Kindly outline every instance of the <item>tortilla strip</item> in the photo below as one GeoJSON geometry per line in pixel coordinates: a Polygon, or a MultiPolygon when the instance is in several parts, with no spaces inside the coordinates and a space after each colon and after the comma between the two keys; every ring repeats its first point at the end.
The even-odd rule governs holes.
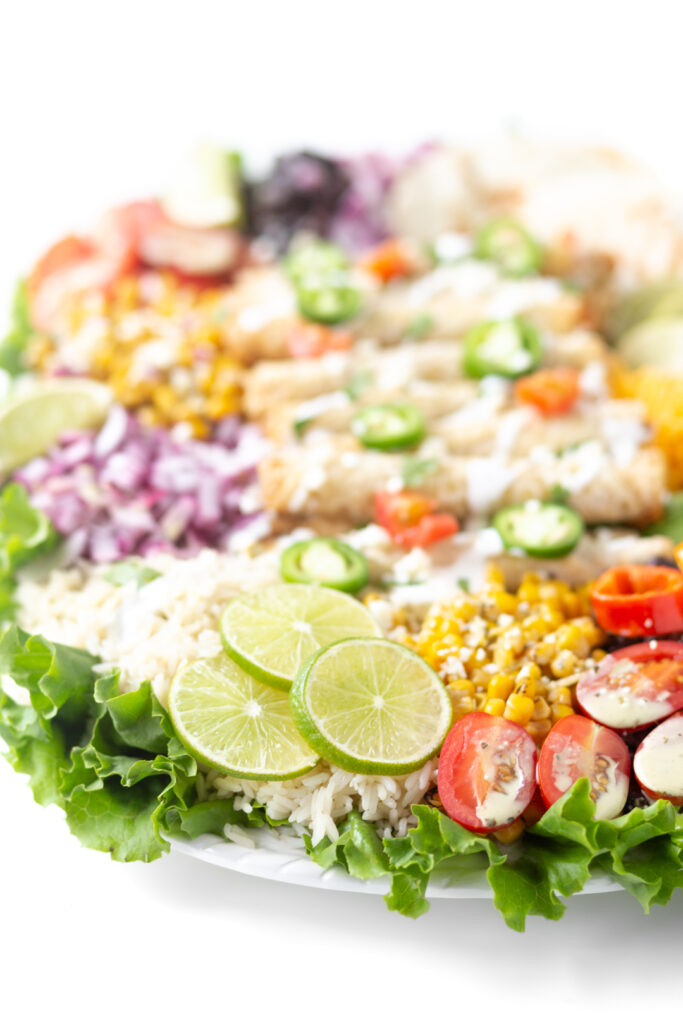
{"type": "Polygon", "coordinates": [[[448,385],[417,381],[402,391],[365,391],[360,401],[354,402],[342,391],[301,403],[276,406],[266,414],[263,423],[266,435],[282,443],[293,440],[302,427],[337,433],[350,432],[355,415],[365,407],[381,403],[407,402],[419,408],[429,426],[429,438],[441,438],[450,454],[486,456],[496,453],[524,458],[539,446],[555,452],[598,438],[609,442],[618,430],[626,431],[642,423],[642,411],[638,403],[623,399],[588,405],[578,411],[561,416],[544,417],[530,406],[511,405],[504,394],[476,401],[478,389],[474,382],[464,381],[448,385]]]}
{"type": "MultiPolygon", "coordinates": [[[[486,514],[505,505],[530,499],[547,500],[559,486],[571,491],[567,499],[587,523],[618,523],[641,524],[656,520],[661,513],[665,489],[665,469],[662,454],[654,448],[640,449],[627,465],[621,465],[595,443],[590,454],[593,465],[587,464],[586,453],[571,451],[557,458],[548,453],[543,459],[511,460],[449,456],[440,460],[437,468],[420,483],[420,491],[435,501],[439,509],[464,519],[473,514],[486,514]]],[[[264,459],[259,470],[265,505],[277,513],[314,515],[346,519],[350,524],[366,522],[373,518],[373,495],[378,491],[401,487],[404,457],[360,449],[349,435],[310,445],[290,446],[264,459]]]]}
{"type": "MultiPolygon", "coordinates": [[[[244,407],[248,417],[258,419],[278,404],[302,402],[319,395],[345,389],[366,377],[372,377],[371,383],[386,390],[404,387],[414,381],[454,382],[463,380],[461,343],[454,340],[435,340],[420,342],[406,342],[390,350],[383,350],[371,341],[359,341],[350,353],[335,352],[318,359],[303,359],[263,360],[246,373],[244,379],[244,407]]],[[[586,330],[579,330],[550,337],[543,362],[550,366],[568,366],[581,369],[594,362],[606,363],[607,348],[598,335],[586,330]]]]}
{"type": "Polygon", "coordinates": [[[673,546],[670,539],[662,536],[644,537],[628,534],[606,538],[600,535],[605,531],[585,533],[572,553],[560,559],[537,559],[526,556],[504,553],[495,557],[495,563],[503,572],[506,586],[517,589],[525,573],[530,572],[559,579],[573,586],[579,586],[590,582],[607,569],[617,565],[648,563],[657,558],[672,558],[673,546]]]}
{"type": "Polygon", "coordinates": [[[640,428],[646,437],[646,428],[642,427],[642,410],[638,403],[625,400],[614,400],[591,406],[560,416],[544,417],[529,406],[519,406],[507,409],[496,415],[477,414],[471,415],[467,408],[448,417],[436,420],[430,427],[430,437],[442,437],[448,451],[454,455],[489,456],[498,453],[517,458],[526,457],[539,447],[555,453],[597,439],[610,443],[618,431],[626,445],[629,431],[640,428]]]}
{"type": "Polygon", "coordinates": [[[479,389],[475,381],[464,380],[458,382],[441,384],[428,381],[415,381],[406,388],[388,391],[373,389],[366,390],[356,403],[343,391],[337,391],[327,395],[318,396],[302,403],[291,403],[274,407],[267,412],[263,421],[264,430],[269,437],[282,442],[291,441],[297,434],[297,424],[306,423],[307,428],[342,433],[350,431],[353,418],[360,410],[369,406],[385,403],[409,403],[419,408],[427,422],[431,422],[463,408],[476,400],[479,389]]]}

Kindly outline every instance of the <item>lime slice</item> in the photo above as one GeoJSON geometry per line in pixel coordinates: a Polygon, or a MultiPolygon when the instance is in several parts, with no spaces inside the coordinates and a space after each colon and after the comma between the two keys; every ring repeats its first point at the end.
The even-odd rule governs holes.
{"type": "Polygon", "coordinates": [[[106,386],[87,379],[75,378],[61,378],[36,382],[0,406],[0,475],[9,472],[34,457],[46,453],[65,431],[99,427],[104,421],[112,401],[112,394],[106,386]]]}
{"type": "Polygon", "coordinates": [[[331,762],[351,771],[374,775],[401,775],[416,769],[437,753],[451,724],[452,707],[449,695],[438,676],[419,655],[397,643],[377,638],[351,638],[334,643],[316,654],[302,667],[289,694],[294,720],[311,747],[331,762]]]}
{"type": "Polygon", "coordinates": [[[646,321],[628,331],[619,341],[617,347],[619,353],[628,365],[635,367],[647,365],[674,372],[683,372],[683,316],[667,318],[658,318],[646,321]]]}
{"type": "Polygon", "coordinates": [[[352,636],[381,636],[381,628],[364,606],[345,593],[316,585],[284,583],[264,588],[235,598],[226,608],[221,617],[220,628],[222,641],[229,655],[248,672],[261,681],[284,690],[289,689],[297,672],[305,660],[320,648],[340,639],[352,636]]]}
{"type": "Polygon", "coordinates": [[[199,760],[225,773],[243,778],[264,779],[287,779],[303,774],[315,766],[318,758],[302,738],[293,721],[287,696],[256,681],[225,655],[194,661],[179,671],[172,682],[169,698],[169,711],[175,729],[180,739],[199,760]]]}
{"type": "Polygon", "coordinates": [[[161,201],[164,211],[171,221],[180,225],[199,229],[236,225],[242,218],[241,179],[241,161],[239,155],[208,143],[197,145],[177,169],[169,189],[161,201]]]}

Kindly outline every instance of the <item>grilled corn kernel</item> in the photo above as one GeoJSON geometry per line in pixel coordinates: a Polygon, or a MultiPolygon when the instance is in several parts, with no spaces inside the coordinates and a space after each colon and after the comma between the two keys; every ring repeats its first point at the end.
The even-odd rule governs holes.
{"type": "Polygon", "coordinates": [[[574,711],[572,707],[563,703],[554,702],[551,706],[551,717],[553,724],[563,718],[574,714],[574,711]]]}
{"type": "Polygon", "coordinates": [[[531,719],[534,709],[534,701],[530,697],[520,694],[513,693],[507,700],[504,713],[505,718],[523,725],[526,725],[531,719]]]}
{"type": "Polygon", "coordinates": [[[512,843],[520,838],[526,827],[521,818],[512,824],[495,832],[495,838],[500,842],[507,844],[512,843]]]}
{"type": "Polygon", "coordinates": [[[551,670],[556,677],[561,678],[571,675],[576,672],[579,665],[579,658],[572,651],[564,649],[560,651],[558,655],[551,661],[550,666],[551,670]]]}
{"type": "Polygon", "coordinates": [[[506,707],[506,701],[500,698],[489,698],[484,704],[482,709],[486,714],[503,717],[506,707]]]}
{"type": "Polygon", "coordinates": [[[489,698],[499,698],[505,701],[509,697],[513,690],[514,684],[513,680],[508,675],[501,673],[496,673],[488,683],[487,692],[489,698]]]}
{"type": "Polygon", "coordinates": [[[561,686],[550,689],[549,693],[552,695],[552,703],[563,704],[571,706],[573,699],[573,694],[571,688],[566,686],[561,686]]]}
{"type": "Polygon", "coordinates": [[[532,717],[532,721],[540,721],[549,718],[551,712],[550,705],[544,697],[540,696],[535,698],[534,703],[534,709],[532,717]]]}
{"type": "Polygon", "coordinates": [[[541,720],[531,721],[525,727],[527,731],[539,746],[548,734],[553,724],[550,718],[546,718],[541,720]]]}

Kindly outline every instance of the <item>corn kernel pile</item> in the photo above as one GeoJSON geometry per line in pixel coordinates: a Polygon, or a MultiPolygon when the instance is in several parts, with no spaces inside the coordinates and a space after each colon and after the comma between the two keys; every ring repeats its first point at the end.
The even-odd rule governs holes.
{"type": "Polygon", "coordinates": [[[486,582],[479,594],[459,594],[449,603],[432,606],[418,633],[406,633],[400,639],[426,659],[442,677],[453,700],[455,720],[475,710],[501,716],[522,724],[540,746],[555,721],[574,712],[573,695],[576,678],[605,655],[599,647],[605,636],[591,618],[587,589],[574,590],[563,582],[543,580],[527,573],[516,593],[506,592],[501,571],[493,567],[488,573],[486,582]]]}
{"type": "Polygon", "coordinates": [[[618,396],[639,399],[645,407],[648,420],[653,428],[655,444],[663,451],[667,461],[669,487],[673,490],[683,489],[683,376],[671,375],[655,369],[645,367],[634,371],[620,370],[615,377],[615,389],[618,396]]]}
{"type": "Polygon", "coordinates": [[[140,278],[130,277],[119,280],[109,296],[102,293],[84,295],[67,310],[68,343],[59,343],[40,335],[29,348],[29,361],[41,372],[75,368],[69,359],[76,358],[79,370],[109,384],[120,403],[137,411],[145,425],[170,427],[177,423],[187,423],[195,437],[207,437],[212,423],[240,410],[240,365],[225,352],[221,327],[220,293],[183,285],[171,274],[149,274],[140,278]]]}

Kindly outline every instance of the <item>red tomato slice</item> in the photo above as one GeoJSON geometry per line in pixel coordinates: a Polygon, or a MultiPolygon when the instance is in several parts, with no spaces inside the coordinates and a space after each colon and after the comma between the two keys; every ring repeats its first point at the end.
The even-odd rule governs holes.
{"type": "Polygon", "coordinates": [[[536,788],[536,746],[532,738],[520,724],[478,711],[464,716],[454,725],[446,738],[439,760],[438,775],[438,792],[445,811],[452,819],[472,831],[489,832],[508,827],[525,812],[533,800],[536,788]]]}
{"type": "Polygon", "coordinates": [[[559,720],[553,727],[544,741],[539,758],[538,778],[542,796],[547,807],[551,807],[580,777],[588,778],[591,783],[591,797],[596,804],[595,819],[614,818],[621,813],[628,797],[630,770],[630,758],[627,746],[617,733],[580,715],[572,715],[559,720]]]}
{"type": "Polygon", "coordinates": [[[660,566],[625,565],[606,570],[593,584],[590,590],[590,598],[597,621],[604,630],[621,636],[635,637],[679,632],[683,630],[683,574],[676,569],[660,566]]]}
{"type": "Polygon", "coordinates": [[[375,516],[376,522],[385,529],[396,543],[407,548],[426,547],[456,533],[459,528],[458,520],[448,513],[436,513],[436,503],[418,492],[406,490],[399,492],[379,492],[374,495],[375,516]]]}
{"type": "Polygon", "coordinates": [[[515,396],[519,402],[533,405],[543,416],[557,416],[569,411],[578,399],[580,392],[579,375],[577,371],[571,368],[551,368],[541,370],[520,379],[515,384],[515,396]]]}
{"type": "Polygon", "coordinates": [[[578,682],[576,688],[577,701],[585,714],[597,722],[622,732],[637,730],[653,724],[683,708],[683,644],[678,642],[653,640],[648,642],[627,646],[605,657],[597,670],[586,673],[578,682]]]}
{"type": "Polygon", "coordinates": [[[640,744],[634,756],[634,774],[643,792],[652,799],[666,799],[677,806],[683,806],[683,714],[677,714],[667,719],[649,733],[640,744]]]}
{"type": "Polygon", "coordinates": [[[336,330],[324,325],[301,321],[294,326],[288,340],[289,353],[295,358],[318,358],[331,351],[344,351],[350,349],[353,343],[353,336],[349,331],[336,330]]]}

